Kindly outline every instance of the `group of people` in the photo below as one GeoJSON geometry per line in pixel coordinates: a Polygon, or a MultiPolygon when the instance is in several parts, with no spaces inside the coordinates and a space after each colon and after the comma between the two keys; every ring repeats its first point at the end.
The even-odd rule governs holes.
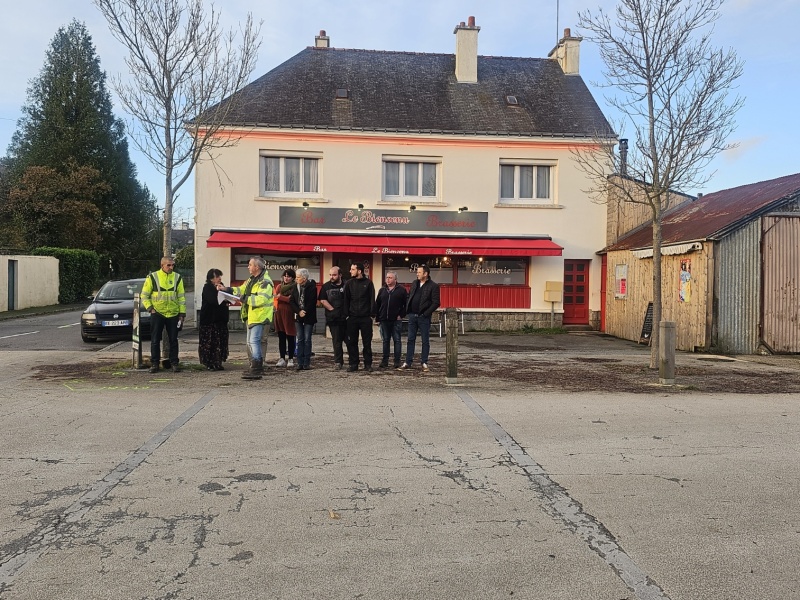
{"type": "Polygon", "coordinates": [[[403,370],[411,368],[415,354],[416,338],[419,333],[422,343],[420,360],[423,371],[427,372],[430,348],[430,330],[432,315],[440,307],[440,292],[438,284],[431,280],[429,267],[425,264],[417,268],[417,277],[408,292],[397,280],[397,272],[387,271],[384,285],[376,295],[372,281],[365,276],[363,265],[355,263],[350,266],[351,277],[345,284],[340,268],[334,265],[329,272],[330,279],[322,287],[319,294],[320,304],[325,308],[326,324],[331,333],[335,365],[338,370],[344,367],[343,343],[347,348],[348,358],[348,372],[358,371],[360,363],[366,371],[373,371],[372,330],[372,319],[378,322],[383,343],[381,368],[388,368],[392,349],[395,369],[403,370]],[[402,357],[401,331],[403,318],[408,319],[408,335],[405,361],[401,363],[402,357]],[[359,335],[362,351],[359,357],[359,335]]]}
{"type": "MultiPolygon", "coordinates": [[[[430,279],[430,269],[426,264],[417,268],[417,277],[408,292],[397,280],[396,271],[387,271],[384,285],[376,295],[372,281],[365,276],[363,263],[350,266],[351,277],[346,283],[338,266],[331,267],[330,278],[322,287],[318,299],[316,285],[307,269],[286,269],[279,284],[273,284],[262,258],[254,257],[248,263],[249,278],[239,286],[224,286],[220,269],[209,269],[203,289],[199,321],[199,355],[201,363],[209,370],[220,371],[228,357],[228,321],[230,301],[219,299],[219,292],[224,292],[241,301],[240,316],[246,328],[248,367],[242,375],[243,379],[262,379],[267,335],[272,322],[279,339],[280,358],[276,366],[307,370],[311,368],[312,338],[318,302],[325,309],[326,325],[331,331],[335,368],[343,369],[345,346],[348,354],[348,371],[356,372],[361,364],[366,371],[373,371],[372,332],[373,319],[378,322],[383,343],[381,368],[388,368],[392,350],[394,368],[403,370],[411,368],[415,354],[416,338],[419,333],[422,342],[420,360],[423,371],[429,371],[430,331],[432,315],[440,306],[439,285],[430,279]],[[408,319],[408,335],[405,361],[402,361],[401,328],[404,317],[408,319]],[[361,353],[357,342],[361,337],[361,353]]],[[[166,256],[161,261],[161,269],[146,277],[141,296],[144,309],[151,314],[151,373],[159,372],[161,340],[164,330],[168,335],[170,352],[169,363],[173,372],[179,372],[178,334],[186,315],[185,296],[182,277],[174,271],[174,261],[166,256]]]]}

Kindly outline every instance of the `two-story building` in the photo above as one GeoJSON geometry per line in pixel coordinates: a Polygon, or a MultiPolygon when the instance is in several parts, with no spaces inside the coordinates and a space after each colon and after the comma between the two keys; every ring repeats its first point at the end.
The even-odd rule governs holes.
{"type": "Polygon", "coordinates": [[[614,144],[614,134],[579,73],[580,40],[568,31],[546,58],[478,56],[479,28],[472,17],[455,27],[456,54],[397,52],[333,48],[324,30],[310,46],[243,89],[243,107],[229,117],[226,130],[241,139],[236,146],[220,150],[215,162],[199,163],[196,170],[196,273],[220,267],[233,282],[246,279],[248,258],[263,255],[274,280],[286,266],[309,268],[315,280],[324,282],[332,264],[347,272],[352,262],[362,262],[377,288],[388,270],[395,270],[401,283],[414,281],[416,266],[426,262],[442,290],[442,305],[464,309],[467,329],[518,329],[525,325],[548,326],[554,313],[557,324],[599,324],[601,306],[601,259],[595,253],[605,246],[606,208],[591,201],[584,191],[591,185],[573,158],[573,151],[596,148],[598,136],[614,144]],[[563,284],[563,297],[544,293],[563,284]]]}

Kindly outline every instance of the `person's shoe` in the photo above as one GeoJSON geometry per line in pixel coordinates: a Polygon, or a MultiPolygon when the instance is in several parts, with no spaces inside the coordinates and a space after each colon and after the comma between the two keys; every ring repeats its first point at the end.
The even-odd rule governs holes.
{"type": "Polygon", "coordinates": [[[422,371],[425,372],[429,372],[429,368],[427,364],[428,363],[423,363],[422,366],[422,371]]]}
{"type": "Polygon", "coordinates": [[[364,370],[368,372],[373,372],[374,370],[372,366],[373,365],[367,365],[369,366],[365,366],[364,370]]]}
{"type": "Polygon", "coordinates": [[[409,365],[406,363],[402,363],[398,368],[397,366],[397,370],[405,370],[409,369],[409,365]]]}
{"type": "Polygon", "coordinates": [[[177,364],[176,364],[172,366],[171,369],[173,373],[178,373],[182,371],[181,367],[177,364]]]}
{"type": "Polygon", "coordinates": [[[262,378],[263,374],[263,360],[251,360],[249,369],[242,374],[242,379],[253,380],[258,380],[262,378]]]}
{"type": "Polygon", "coordinates": [[[400,362],[395,362],[394,365],[394,369],[399,369],[401,364],[400,362]]]}
{"type": "Polygon", "coordinates": [[[212,365],[206,365],[206,370],[212,371],[216,370],[214,366],[212,365]]]}
{"type": "Polygon", "coordinates": [[[294,360],[290,358],[286,364],[287,368],[293,368],[295,365],[294,360]]]}
{"type": "Polygon", "coordinates": [[[383,361],[379,364],[379,368],[388,368],[388,361],[383,361]]]}
{"type": "Polygon", "coordinates": [[[335,368],[337,370],[342,370],[343,366],[343,364],[341,363],[336,363],[335,368]]]}
{"type": "Polygon", "coordinates": [[[225,367],[220,364],[221,365],[214,365],[213,368],[214,371],[221,371],[226,370],[223,368],[225,367]]]}
{"type": "Polygon", "coordinates": [[[348,367],[348,372],[353,372],[358,371],[358,366],[356,365],[352,365],[348,367]]]}
{"type": "Polygon", "coordinates": [[[277,367],[286,367],[287,365],[287,363],[285,359],[283,358],[281,358],[277,361],[276,366],[277,367]]]}
{"type": "Polygon", "coordinates": [[[160,369],[159,368],[157,365],[153,365],[155,366],[151,366],[149,370],[150,373],[158,373],[160,369]]]}

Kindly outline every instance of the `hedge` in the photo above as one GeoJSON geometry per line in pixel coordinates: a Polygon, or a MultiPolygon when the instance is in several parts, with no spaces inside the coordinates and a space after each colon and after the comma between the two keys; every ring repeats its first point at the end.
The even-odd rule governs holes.
{"type": "Polygon", "coordinates": [[[99,257],[96,252],[87,250],[48,247],[39,247],[30,254],[44,256],[51,256],[59,259],[59,295],[58,299],[60,304],[70,304],[83,300],[92,293],[99,278],[99,257]]]}

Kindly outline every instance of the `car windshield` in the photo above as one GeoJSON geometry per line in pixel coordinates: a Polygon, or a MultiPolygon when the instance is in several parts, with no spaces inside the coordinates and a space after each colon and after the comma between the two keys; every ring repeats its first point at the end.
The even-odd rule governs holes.
{"type": "Polygon", "coordinates": [[[97,295],[96,299],[101,301],[108,300],[133,300],[134,294],[141,291],[142,282],[107,282],[100,290],[97,295]]]}

